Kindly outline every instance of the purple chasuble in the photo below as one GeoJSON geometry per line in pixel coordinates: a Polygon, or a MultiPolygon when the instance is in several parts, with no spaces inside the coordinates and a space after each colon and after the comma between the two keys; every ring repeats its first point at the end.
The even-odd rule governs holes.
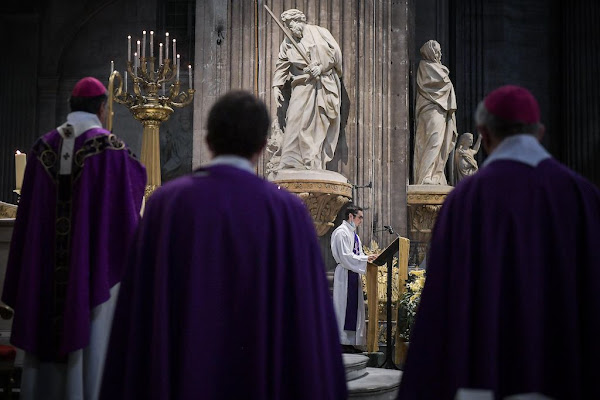
{"type": "MultiPolygon", "coordinates": [[[[351,331],[356,331],[357,323],[358,300],[358,296],[359,274],[355,272],[348,270],[348,279],[347,296],[346,311],[344,325],[344,330],[351,331]]],[[[358,235],[354,232],[354,242],[353,253],[359,256],[360,251],[358,235]]]]}
{"type": "Polygon", "coordinates": [[[315,229],[305,206],[298,197],[247,171],[227,165],[214,165],[166,183],[151,196],[136,235],[127,271],[121,285],[107,357],[100,398],[105,400],[136,399],[342,399],[347,397],[345,375],[340,350],[337,326],[315,229]]]}
{"type": "Polygon", "coordinates": [[[452,399],[459,387],[492,390],[498,399],[519,393],[540,393],[555,399],[584,399],[600,398],[600,362],[600,221],[600,190],[553,159],[546,159],[535,167],[509,160],[497,160],[484,167],[476,174],[461,181],[444,202],[433,231],[427,269],[427,278],[418,311],[399,392],[399,399],[452,399]]]}
{"type": "Polygon", "coordinates": [[[145,169],[117,137],[102,129],[95,128],[82,133],[75,141],[71,175],[59,175],[62,138],[56,129],[37,140],[29,155],[9,255],[2,300],[15,310],[10,343],[35,355],[42,361],[62,361],[70,352],[86,347],[89,342],[91,309],[109,299],[109,289],[121,280],[124,267],[124,256],[137,225],[146,178],[145,169]]]}

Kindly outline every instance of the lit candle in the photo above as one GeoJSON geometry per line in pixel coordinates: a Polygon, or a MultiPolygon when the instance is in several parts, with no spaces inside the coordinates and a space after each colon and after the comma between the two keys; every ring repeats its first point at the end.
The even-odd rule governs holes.
{"type": "Polygon", "coordinates": [[[21,152],[17,149],[15,156],[15,160],[16,182],[16,190],[21,190],[23,181],[24,173],[26,165],[26,154],[21,152]]]}
{"type": "MultiPolygon", "coordinates": [[[[134,53],[134,76],[131,78],[133,79],[137,76],[138,58],[138,52],[134,53]]],[[[139,44],[139,41],[138,42],[139,44]]]]}
{"type": "Polygon", "coordinates": [[[163,44],[161,43],[159,43],[159,64],[160,66],[163,62],[163,44]]]}
{"type": "Polygon", "coordinates": [[[165,59],[169,59],[169,45],[168,47],[169,41],[169,34],[167,31],[165,34],[165,59]]]}
{"type": "Polygon", "coordinates": [[[144,58],[145,58],[145,54],[146,40],[146,32],[144,29],[143,33],[142,44],[142,48],[141,57],[144,58]]]}
{"type": "Polygon", "coordinates": [[[176,77],[176,81],[179,82],[180,70],[180,56],[178,53],[176,57],[177,66],[176,77]]]}
{"type": "Polygon", "coordinates": [[[175,56],[177,54],[176,49],[176,39],[174,39],[172,40],[173,46],[173,55],[175,56]]]}
{"type": "Polygon", "coordinates": [[[141,54],[140,50],[141,48],[141,43],[139,39],[137,42],[137,53],[136,51],[137,56],[135,57],[139,57],[141,54]]]}
{"type": "Polygon", "coordinates": [[[150,57],[152,57],[154,56],[153,49],[153,40],[154,32],[152,31],[150,31],[150,57]]]}
{"type": "Polygon", "coordinates": [[[192,66],[190,65],[188,65],[189,84],[189,89],[192,89],[192,82],[193,84],[192,75],[192,66]]]}
{"type": "Polygon", "coordinates": [[[114,71],[114,62],[115,61],[111,60],[111,65],[110,72],[111,76],[114,71]]]}
{"type": "Polygon", "coordinates": [[[126,38],[128,38],[128,62],[132,61],[131,60],[131,37],[130,35],[126,38]]]}

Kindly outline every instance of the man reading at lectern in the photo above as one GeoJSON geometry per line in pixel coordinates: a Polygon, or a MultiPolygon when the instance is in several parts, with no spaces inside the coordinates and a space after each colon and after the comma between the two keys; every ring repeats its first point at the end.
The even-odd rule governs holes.
{"type": "Polygon", "coordinates": [[[368,256],[363,253],[360,239],[355,231],[363,220],[363,209],[355,205],[349,205],[344,212],[345,219],[339,227],[334,230],[331,237],[331,248],[333,256],[337,263],[334,276],[333,299],[340,337],[340,341],[345,351],[352,352],[359,351],[352,346],[366,344],[365,310],[362,286],[359,276],[366,274],[367,262],[372,262],[378,255],[372,255],[368,256]]]}
{"type": "Polygon", "coordinates": [[[214,104],[208,115],[206,142],[214,157],[210,163],[191,174],[171,181],[157,190],[149,200],[132,249],[129,272],[124,278],[115,315],[101,398],[105,400],[134,399],[346,399],[346,384],[335,320],[316,232],[306,207],[298,197],[257,176],[254,168],[266,144],[270,121],[266,106],[251,94],[237,91],[226,94],[214,104]]]}

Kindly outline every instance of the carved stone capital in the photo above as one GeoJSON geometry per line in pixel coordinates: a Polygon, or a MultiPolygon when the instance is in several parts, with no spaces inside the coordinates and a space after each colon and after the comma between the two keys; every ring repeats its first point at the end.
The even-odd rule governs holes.
{"type": "Polygon", "coordinates": [[[408,185],[407,198],[410,227],[410,239],[415,242],[426,243],[430,242],[431,233],[443,202],[453,187],[444,185],[408,185]]]}
{"type": "Polygon", "coordinates": [[[282,180],[274,181],[275,184],[291,192],[296,194],[304,201],[312,217],[318,235],[322,236],[330,230],[334,225],[333,223],[338,213],[344,205],[348,203],[352,196],[352,186],[347,183],[330,181],[297,179],[299,180],[282,180]]]}
{"type": "Polygon", "coordinates": [[[17,209],[16,205],[3,202],[0,201],[0,218],[16,218],[17,209]]]}
{"type": "Polygon", "coordinates": [[[411,230],[414,231],[424,233],[431,233],[440,209],[441,209],[441,205],[422,204],[418,205],[413,205],[409,207],[410,216],[411,220],[411,230]]]}

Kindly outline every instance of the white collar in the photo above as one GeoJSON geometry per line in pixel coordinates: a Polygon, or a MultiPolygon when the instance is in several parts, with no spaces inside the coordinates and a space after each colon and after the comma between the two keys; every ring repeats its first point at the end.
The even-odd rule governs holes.
{"type": "Polygon", "coordinates": [[[485,166],[497,160],[510,160],[524,163],[535,168],[541,162],[552,157],[539,142],[536,137],[530,134],[516,134],[503,139],[482,165],[485,166]]]}
{"type": "Polygon", "coordinates": [[[347,220],[344,220],[342,224],[348,229],[353,232],[355,232],[356,228],[356,227],[351,225],[347,220]]]}
{"type": "Polygon", "coordinates": [[[102,125],[96,114],[85,112],[80,111],[76,111],[68,114],[67,118],[67,122],[59,127],[57,129],[63,138],[66,138],[65,133],[67,126],[71,126],[73,133],[73,137],[77,137],[83,133],[93,128],[102,128],[102,125]]]}
{"type": "Polygon", "coordinates": [[[246,158],[240,156],[234,155],[219,155],[212,159],[206,166],[225,165],[232,166],[249,172],[255,175],[255,169],[251,162],[246,158]]]}

